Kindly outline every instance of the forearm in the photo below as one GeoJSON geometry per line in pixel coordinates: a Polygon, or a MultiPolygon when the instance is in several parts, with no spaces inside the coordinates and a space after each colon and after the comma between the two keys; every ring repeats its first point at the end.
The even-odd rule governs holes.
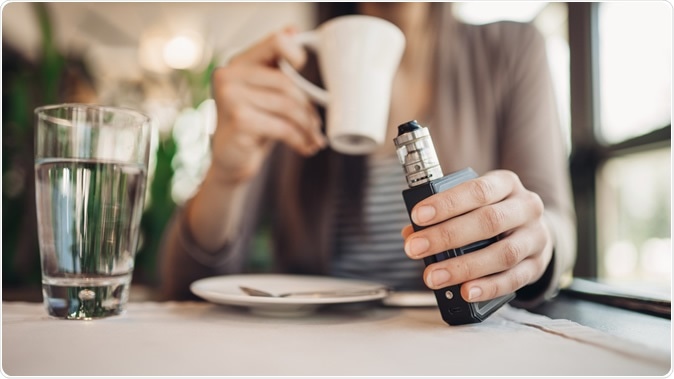
{"type": "Polygon", "coordinates": [[[255,228],[257,207],[254,205],[260,203],[260,183],[228,188],[220,187],[207,176],[196,195],[182,207],[177,209],[165,230],[161,248],[159,264],[161,298],[169,300],[194,298],[189,289],[190,283],[203,277],[233,273],[242,271],[245,259],[243,253],[255,228]],[[232,214],[245,208],[249,209],[245,216],[241,214],[237,216],[232,214]]]}
{"type": "Polygon", "coordinates": [[[174,215],[166,227],[159,253],[159,275],[160,281],[159,286],[160,300],[183,300],[194,298],[189,289],[189,284],[198,279],[209,276],[214,275],[214,268],[210,266],[204,265],[194,259],[193,254],[189,252],[190,247],[188,243],[185,243],[186,237],[184,231],[184,209],[179,209],[174,215]]]}
{"type": "Polygon", "coordinates": [[[231,183],[221,181],[215,168],[211,167],[198,191],[188,204],[185,210],[185,225],[197,246],[205,252],[216,252],[231,239],[235,237],[243,215],[243,210],[250,183],[246,182],[231,183]]]}

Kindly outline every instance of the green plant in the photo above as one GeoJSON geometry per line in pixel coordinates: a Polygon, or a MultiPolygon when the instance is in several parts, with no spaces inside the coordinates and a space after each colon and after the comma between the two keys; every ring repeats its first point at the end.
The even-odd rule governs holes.
{"type": "Polygon", "coordinates": [[[39,283],[40,272],[36,225],[33,146],[33,110],[36,106],[57,102],[59,97],[58,90],[66,60],[57,50],[53,38],[52,23],[45,3],[33,3],[42,38],[42,43],[39,59],[34,63],[29,61],[17,51],[3,43],[3,184],[2,200],[3,204],[3,286],[15,286],[39,283]]]}

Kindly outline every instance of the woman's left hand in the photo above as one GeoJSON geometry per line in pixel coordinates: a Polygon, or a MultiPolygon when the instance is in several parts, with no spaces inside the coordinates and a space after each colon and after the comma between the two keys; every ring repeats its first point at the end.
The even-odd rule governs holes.
{"type": "Polygon", "coordinates": [[[415,233],[410,224],[401,231],[405,241],[405,252],[411,259],[418,259],[499,235],[500,240],[483,249],[465,255],[431,264],[424,270],[424,281],[429,288],[436,289],[462,283],[461,290],[462,297],[469,302],[484,301],[511,293],[541,278],[552,257],[552,236],[543,218],[543,203],[539,196],[525,188],[517,175],[510,171],[497,170],[461,184],[423,200],[414,207],[411,216],[415,224],[427,227],[415,233]]]}

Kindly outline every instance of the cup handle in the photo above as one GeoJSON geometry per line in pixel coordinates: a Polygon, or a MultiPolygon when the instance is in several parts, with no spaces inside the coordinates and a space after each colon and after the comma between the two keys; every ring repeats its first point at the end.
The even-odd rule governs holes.
{"type": "MultiPolygon", "coordinates": [[[[284,59],[280,59],[278,62],[279,68],[301,89],[315,102],[323,106],[327,106],[329,95],[326,90],[315,85],[303,77],[284,59]]],[[[295,41],[313,51],[317,51],[318,40],[318,34],[314,31],[309,31],[295,35],[295,41]]]]}

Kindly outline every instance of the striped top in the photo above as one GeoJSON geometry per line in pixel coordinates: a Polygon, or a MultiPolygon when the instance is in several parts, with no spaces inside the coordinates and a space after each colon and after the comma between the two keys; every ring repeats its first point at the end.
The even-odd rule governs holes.
{"type": "Polygon", "coordinates": [[[368,161],[366,184],[363,205],[363,225],[359,227],[348,221],[348,216],[344,210],[345,194],[339,194],[337,201],[335,247],[332,263],[332,276],[376,281],[400,290],[425,289],[422,278],[424,262],[412,260],[406,256],[403,247],[402,228],[410,222],[401,192],[408,187],[401,166],[395,155],[389,157],[379,158],[370,157],[368,161]]]}

